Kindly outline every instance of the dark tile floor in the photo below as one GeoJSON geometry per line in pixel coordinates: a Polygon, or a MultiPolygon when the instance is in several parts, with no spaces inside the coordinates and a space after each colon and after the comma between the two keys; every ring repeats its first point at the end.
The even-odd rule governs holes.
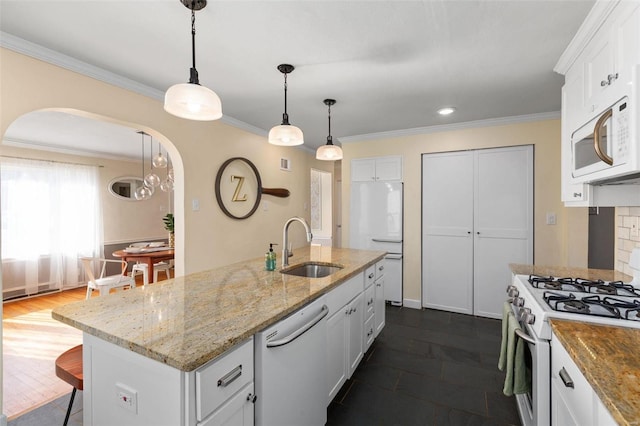
{"type": "Polygon", "coordinates": [[[502,395],[504,376],[497,368],[500,345],[501,328],[500,321],[434,310],[418,310],[388,306],[385,327],[350,380],[346,383],[329,407],[327,426],[348,425],[520,425],[515,398],[502,395]]]}
{"type": "MultiPolygon", "coordinates": [[[[330,406],[328,412],[328,426],[387,425],[481,426],[496,425],[520,425],[514,398],[502,395],[504,375],[497,370],[501,328],[499,321],[433,310],[418,310],[388,306],[385,328],[370,349],[351,379],[343,387],[330,406]]],[[[8,426],[45,426],[62,424],[70,394],[8,422],[8,426]]],[[[69,425],[82,426],[82,392],[78,392],[69,425]]]]}

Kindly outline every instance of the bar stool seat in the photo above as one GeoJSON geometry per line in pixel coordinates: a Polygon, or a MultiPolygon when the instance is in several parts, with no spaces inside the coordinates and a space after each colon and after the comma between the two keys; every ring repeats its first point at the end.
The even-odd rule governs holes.
{"type": "Polygon", "coordinates": [[[73,388],[69,404],[63,426],[67,426],[75,396],[77,390],[83,390],[83,374],[82,345],[78,345],[68,350],[59,356],[55,362],[55,372],[58,377],[72,386],[73,388]]]}

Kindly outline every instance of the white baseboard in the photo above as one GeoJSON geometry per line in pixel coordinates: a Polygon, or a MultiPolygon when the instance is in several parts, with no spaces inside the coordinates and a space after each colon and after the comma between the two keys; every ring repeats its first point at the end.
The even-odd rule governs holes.
{"type": "Polygon", "coordinates": [[[420,300],[408,299],[405,298],[403,301],[403,306],[408,308],[415,309],[422,309],[421,301],[420,300]]]}

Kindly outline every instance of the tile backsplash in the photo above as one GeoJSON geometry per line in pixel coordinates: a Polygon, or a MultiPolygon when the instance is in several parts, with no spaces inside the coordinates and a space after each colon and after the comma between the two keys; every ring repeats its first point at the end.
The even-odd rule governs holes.
{"type": "Polygon", "coordinates": [[[640,246],[640,236],[639,232],[640,222],[640,207],[616,207],[616,244],[615,269],[631,276],[632,272],[628,264],[631,251],[635,248],[640,246]]]}

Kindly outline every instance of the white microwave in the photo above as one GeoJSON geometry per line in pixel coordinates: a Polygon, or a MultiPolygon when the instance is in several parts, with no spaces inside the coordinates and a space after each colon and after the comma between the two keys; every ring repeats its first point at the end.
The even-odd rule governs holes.
{"type": "Polygon", "coordinates": [[[635,159],[636,148],[631,146],[632,142],[632,122],[637,121],[630,118],[632,107],[627,96],[625,96],[574,132],[571,138],[572,164],[572,175],[574,182],[593,182],[606,180],[637,172],[637,165],[635,159]]]}

